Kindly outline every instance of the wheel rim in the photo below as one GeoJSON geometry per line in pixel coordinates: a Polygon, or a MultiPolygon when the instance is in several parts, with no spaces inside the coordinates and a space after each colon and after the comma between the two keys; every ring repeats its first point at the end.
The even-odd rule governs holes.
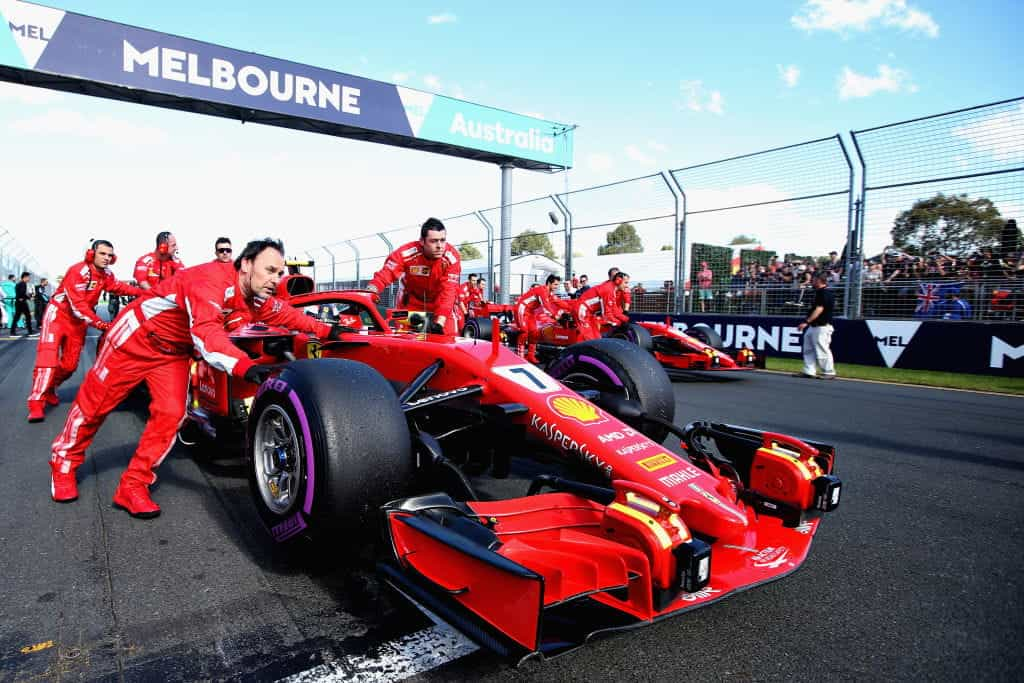
{"type": "Polygon", "coordinates": [[[463,331],[463,336],[467,338],[477,338],[478,336],[476,326],[472,323],[466,325],[463,331]]]}
{"type": "Polygon", "coordinates": [[[261,413],[255,432],[253,460],[255,469],[257,486],[266,505],[273,512],[280,515],[287,513],[297,499],[302,476],[302,465],[298,435],[288,414],[279,406],[271,404],[261,413]]]}

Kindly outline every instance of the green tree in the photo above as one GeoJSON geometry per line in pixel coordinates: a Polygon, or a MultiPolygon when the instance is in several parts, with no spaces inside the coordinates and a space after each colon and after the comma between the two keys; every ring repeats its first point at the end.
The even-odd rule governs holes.
{"type": "Polygon", "coordinates": [[[482,254],[473,244],[466,242],[462,242],[458,247],[458,249],[461,259],[466,260],[473,260],[482,258],[482,254]]]}
{"type": "Polygon", "coordinates": [[[759,244],[760,242],[756,237],[743,234],[739,234],[733,238],[727,245],[738,245],[755,244],[759,244]]]}
{"type": "Polygon", "coordinates": [[[667,244],[661,246],[660,251],[671,251],[674,249],[672,245],[667,245],[667,244]]]}
{"type": "Polygon", "coordinates": [[[549,258],[555,259],[555,252],[549,240],[547,235],[531,230],[526,230],[513,238],[511,245],[511,254],[514,256],[525,254],[539,253],[549,258]]]}
{"type": "Polygon", "coordinates": [[[642,242],[633,225],[629,223],[620,223],[616,229],[606,234],[606,238],[607,244],[603,245],[598,248],[598,255],[624,254],[627,253],[639,253],[643,252],[643,247],[642,242]]]}
{"type": "Polygon", "coordinates": [[[953,256],[965,256],[981,248],[995,246],[999,238],[1004,225],[998,210],[987,197],[970,200],[966,194],[947,196],[939,192],[935,197],[916,201],[910,209],[904,211],[896,217],[891,232],[893,246],[913,255],[921,256],[937,252],[953,256]]]}

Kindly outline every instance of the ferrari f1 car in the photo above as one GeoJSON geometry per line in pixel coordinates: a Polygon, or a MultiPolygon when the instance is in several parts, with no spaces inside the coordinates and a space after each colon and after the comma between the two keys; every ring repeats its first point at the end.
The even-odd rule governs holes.
{"type": "Polygon", "coordinates": [[[288,543],[305,536],[336,538],[339,543],[382,523],[386,548],[380,568],[387,581],[482,644],[513,658],[562,653],[599,634],[633,627],[693,609],[792,572],[805,560],[822,515],[838,506],[841,489],[833,446],[735,425],[705,421],[675,426],[672,386],[651,355],[620,339],[592,339],[547,374],[503,346],[495,328],[489,340],[393,331],[365,292],[331,292],[296,296],[291,302],[308,313],[351,328],[339,341],[323,342],[272,328],[253,326],[234,333],[235,342],[261,363],[275,364],[280,370],[257,389],[196,362],[188,419],[208,437],[244,427],[249,480],[255,504],[274,541],[288,543]],[[481,491],[512,473],[530,482],[518,497],[485,496],[481,491]],[[681,453],[661,445],[669,433],[679,439],[681,453]]]}
{"type": "MultiPolygon", "coordinates": [[[[741,371],[763,366],[763,357],[759,358],[750,348],[740,348],[731,354],[723,349],[721,337],[711,328],[703,324],[694,325],[685,331],[678,330],[669,319],[664,323],[642,321],[616,326],[601,326],[601,336],[623,339],[651,353],[669,374],[700,371],[741,371]]],[[[586,332],[587,326],[581,326],[572,314],[563,312],[557,318],[555,324],[542,330],[542,337],[536,345],[536,354],[542,366],[560,356],[564,348],[595,337],[597,326],[590,326],[591,334],[586,332]]],[[[519,346],[521,332],[514,323],[510,307],[491,304],[488,315],[469,318],[462,330],[463,336],[474,338],[489,338],[492,327],[499,326],[504,340],[514,347],[519,346]]]]}

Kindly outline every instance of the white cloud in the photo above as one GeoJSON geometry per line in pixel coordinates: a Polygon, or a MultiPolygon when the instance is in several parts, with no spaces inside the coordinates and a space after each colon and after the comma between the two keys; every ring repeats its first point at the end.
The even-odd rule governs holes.
{"type": "Polygon", "coordinates": [[[423,78],[423,82],[425,86],[431,89],[436,91],[441,89],[441,82],[439,77],[435,75],[431,74],[426,74],[423,78]]]}
{"type": "Polygon", "coordinates": [[[678,106],[696,112],[706,111],[720,115],[724,113],[724,99],[720,91],[715,90],[707,92],[701,80],[680,81],[680,91],[683,97],[683,102],[678,106]]]}
{"type": "Polygon", "coordinates": [[[592,153],[587,156],[586,161],[588,170],[596,172],[604,172],[612,169],[614,164],[612,159],[609,155],[601,153],[592,153]]]}
{"type": "Polygon", "coordinates": [[[655,158],[645,153],[636,145],[629,144],[625,148],[626,156],[633,161],[645,165],[652,165],[656,162],[655,158]]]}
{"type": "Polygon", "coordinates": [[[910,75],[905,71],[883,64],[878,67],[878,76],[872,76],[860,74],[845,66],[839,80],[838,85],[840,100],[869,97],[879,92],[889,92],[893,93],[908,92],[917,92],[918,88],[910,79],[910,75]]]}
{"type": "Polygon", "coordinates": [[[796,27],[807,32],[822,31],[831,31],[842,34],[852,31],[869,31],[877,24],[910,32],[919,32],[935,39],[939,33],[939,26],[929,14],[907,4],[906,0],[808,0],[801,9],[791,17],[791,23],[796,27]]]}
{"type": "Polygon", "coordinates": [[[410,74],[406,72],[397,72],[391,75],[391,79],[393,83],[400,84],[407,82],[410,78],[410,74]]]}
{"type": "Polygon", "coordinates": [[[788,88],[793,88],[798,84],[801,73],[800,69],[795,65],[784,66],[780,64],[776,66],[780,77],[788,88]]]}
{"type": "Polygon", "coordinates": [[[26,105],[48,105],[63,101],[63,94],[57,91],[41,88],[31,87],[13,83],[0,81],[0,102],[11,102],[26,105]]]}
{"type": "Polygon", "coordinates": [[[435,25],[449,23],[455,23],[457,20],[457,16],[448,12],[435,15],[428,16],[427,23],[431,25],[435,25]]]}
{"type": "Polygon", "coordinates": [[[106,115],[90,117],[76,111],[61,109],[52,109],[38,115],[13,121],[9,125],[10,129],[20,133],[48,136],[65,136],[96,139],[121,147],[130,147],[156,145],[166,142],[167,136],[164,130],[134,123],[106,115]]]}
{"type": "Polygon", "coordinates": [[[989,155],[995,160],[1004,162],[1015,161],[1020,162],[1024,161],[1024,103],[1016,108],[998,113],[989,117],[965,124],[952,130],[951,134],[968,142],[972,147],[989,155]]]}
{"type": "Polygon", "coordinates": [[[657,152],[663,153],[669,150],[668,146],[657,141],[651,140],[646,143],[647,147],[657,152]]]}

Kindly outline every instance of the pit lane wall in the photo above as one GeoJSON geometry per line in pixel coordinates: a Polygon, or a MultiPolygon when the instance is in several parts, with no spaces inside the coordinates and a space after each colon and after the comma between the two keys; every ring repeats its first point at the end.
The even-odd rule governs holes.
{"type": "MultiPolygon", "coordinates": [[[[836,362],[889,367],[1020,377],[1024,376],[1024,325],[1017,323],[976,323],[970,322],[836,319],[832,348],[836,362]]],[[[800,318],[685,314],[669,316],[676,327],[682,328],[703,322],[721,334],[725,348],[747,347],[770,357],[801,358],[801,334],[798,329],[800,318]]],[[[665,322],[667,316],[656,314],[630,314],[634,320],[665,322]]]]}

